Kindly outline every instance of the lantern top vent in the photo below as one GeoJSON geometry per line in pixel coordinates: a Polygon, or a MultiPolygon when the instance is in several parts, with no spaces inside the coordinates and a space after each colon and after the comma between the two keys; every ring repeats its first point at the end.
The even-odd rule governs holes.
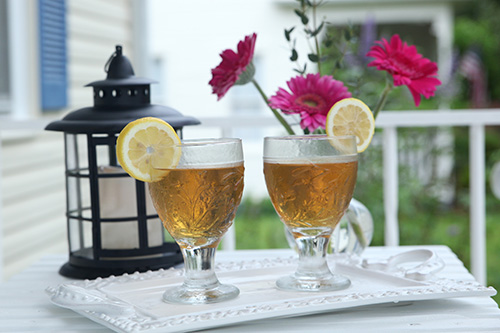
{"type": "Polygon", "coordinates": [[[115,51],[108,60],[105,66],[105,72],[107,73],[107,77],[105,80],[95,81],[85,85],[97,88],[110,87],[137,86],[149,85],[158,82],[146,78],[136,77],[132,65],[127,57],[123,55],[123,47],[120,45],[116,45],[115,51]]]}
{"type": "Polygon", "coordinates": [[[181,129],[186,125],[195,125],[201,123],[196,118],[185,116],[171,107],[150,104],[150,84],[157,82],[146,78],[136,77],[132,66],[128,58],[124,56],[122,46],[117,45],[114,52],[105,64],[106,79],[89,83],[85,87],[93,87],[94,106],[80,109],[69,113],[61,120],[50,123],[45,130],[62,131],[72,133],[118,133],[131,121],[144,117],[156,117],[167,121],[176,129],[181,129]]]}

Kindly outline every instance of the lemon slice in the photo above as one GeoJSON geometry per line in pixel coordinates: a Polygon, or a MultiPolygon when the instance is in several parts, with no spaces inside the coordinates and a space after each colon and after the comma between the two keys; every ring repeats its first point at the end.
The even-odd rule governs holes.
{"type": "Polygon", "coordinates": [[[375,132],[375,121],[373,114],[368,106],[360,100],[355,98],[346,98],[335,103],[328,113],[325,126],[326,132],[329,136],[353,135],[357,137],[357,152],[361,154],[369,145],[375,132]]]}
{"type": "Polygon", "coordinates": [[[152,168],[152,161],[162,169],[168,169],[175,168],[179,162],[181,154],[181,148],[175,145],[181,142],[176,132],[171,125],[160,119],[152,117],[146,117],[131,122],[122,130],[118,137],[116,147],[118,162],[127,173],[134,178],[146,182],[152,182],[161,179],[169,171],[163,171],[152,168]]]}

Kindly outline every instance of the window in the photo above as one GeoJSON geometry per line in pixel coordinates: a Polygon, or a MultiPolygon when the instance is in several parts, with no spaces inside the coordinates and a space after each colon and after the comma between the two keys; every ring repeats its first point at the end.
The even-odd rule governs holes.
{"type": "Polygon", "coordinates": [[[45,110],[58,110],[67,106],[67,88],[68,80],[67,75],[66,0],[38,0],[38,6],[33,6],[32,1],[0,0],[0,115],[7,114],[23,117],[31,113],[33,108],[45,110]],[[40,69],[40,87],[30,89],[27,83],[32,81],[34,76],[30,70],[36,61],[40,69]],[[26,99],[27,95],[40,93],[40,105],[33,105],[26,99]],[[34,37],[39,37],[38,42],[33,43],[34,37]]]}

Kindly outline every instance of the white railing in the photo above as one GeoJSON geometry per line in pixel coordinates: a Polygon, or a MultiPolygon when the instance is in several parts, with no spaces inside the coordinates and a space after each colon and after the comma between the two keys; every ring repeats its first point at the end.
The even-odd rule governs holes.
{"type": "MultiPolygon", "coordinates": [[[[476,279],[481,283],[486,284],[486,253],[485,170],[485,149],[484,134],[485,126],[500,126],[500,109],[490,109],[486,110],[456,110],[383,112],[377,119],[376,126],[383,129],[384,206],[385,214],[385,244],[389,246],[399,245],[398,206],[398,138],[397,129],[404,127],[445,127],[460,126],[469,127],[470,139],[469,153],[470,177],[470,234],[471,256],[471,270],[476,279]]],[[[278,127],[279,123],[272,116],[258,117],[209,117],[200,119],[203,127],[220,129],[220,136],[231,136],[234,128],[253,128],[278,127]]],[[[0,120],[0,131],[23,130],[42,130],[49,121],[45,120],[0,120]]],[[[224,245],[226,249],[235,248],[234,230],[226,236],[224,245]]],[[[2,258],[2,237],[0,232],[0,258],[2,258]]],[[[2,210],[0,205],[0,226],[2,226],[1,216],[2,210]]],[[[0,204],[2,196],[0,178],[0,204]]],[[[0,167],[2,154],[0,145],[0,167]]],[[[0,277],[2,267],[0,263],[0,277]]]]}
{"type": "Polygon", "coordinates": [[[386,219],[385,224],[386,228],[385,237],[386,245],[397,245],[399,240],[397,210],[397,195],[398,191],[397,172],[397,127],[432,127],[455,126],[469,126],[469,158],[470,200],[470,234],[471,268],[472,273],[480,283],[485,284],[487,275],[486,264],[486,217],[485,194],[485,126],[500,126],[500,109],[489,109],[491,110],[431,111],[421,111],[389,113],[381,114],[376,125],[384,128],[384,206],[386,219]]]}
{"type": "MultiPolygon", "coordinates": [[[[376,124],[378,128],[383,128],[383,169],[385,228],[385,245],[390,246],[399,245],[398,200],[398,138],[397,129],[405,127],[452,127],[456,126],[469,127],[470,139],[469,151],[470,181],[470,230],[471,272],[480,283],[486,284],[486,236],[485,185],[485,147],[484,134],[485,126],[500,126],[500,109],[474,110],[475,109],[465,110],[413,111],[382,112],[377,119],[376,124]]],[[[223,136],[231,136],[232,129],[242,127],[255,127],[279,126],[278,122],[272,117],[252,117],[214,118],[200,118],[203,126],[219,128],[223,136]]],[[[235,243],[234,234],[229,234],[224,244],[225,248],[233,248],[235,243]]]]}

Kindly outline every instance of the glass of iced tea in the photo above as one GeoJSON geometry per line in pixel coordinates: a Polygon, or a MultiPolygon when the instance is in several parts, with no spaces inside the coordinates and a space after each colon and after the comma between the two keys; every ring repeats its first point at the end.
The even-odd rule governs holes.
{"type": "Polygon", "coordinates": [[[279,289],[307,291],[327,291],[345,289],[351,284],[347,277],[332,273],[326,261],[326,250],[333,231],[348,207],[354,191],[357,175],[357,155],[356,140],[354,136],[332,137],[321,135],[304,135],[302,136],[268,137],[264,138],[264,172],[267,188],[274,207],[280,218],[294,237],[299,255],[298,267],[293,275],[280,278],[276,283],[279,289]]]}
{"type": "Polygon", "coordinates": [[[241,139],[208,139],[206,140],[185,140],[179,146],[181,150],[181,157],[176,167],[171,169],[162,168],[159,162],[151,161],[154,171],[161,175],[160,180],[149,184],[149,189],[155,208],[164,226],[179,245],[183,254],[185,267],[185,276],[183,285],[167,289],[163,295],[165,301],[173,303],[201,304],[214,303],[231,299],[239,296],[239,291],[235,286],[220,283],[214,271],[214,257],[216,249],[222,237],[231,225],[242,196],[244,169],[241,139]]]}

